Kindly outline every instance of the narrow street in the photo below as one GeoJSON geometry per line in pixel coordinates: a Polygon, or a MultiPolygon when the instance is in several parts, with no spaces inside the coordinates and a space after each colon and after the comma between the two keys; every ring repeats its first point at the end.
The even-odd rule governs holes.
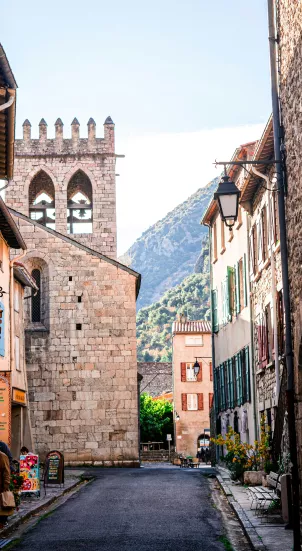
{"type": "Polygon", "coordinates": [[[219,505],[215,504],[210,497],[212,482],[202,475],[200,471],[162,468],[142,468],[140,469],[94,469],[95,481],[70,498],[66,503],[44,518],[32,529],[26,533],[12,549],[16,551],[28,550],[35,551],[77,550],[110,551],[222,551],[226,548],[222,540],[226,533],[219,505]]]}

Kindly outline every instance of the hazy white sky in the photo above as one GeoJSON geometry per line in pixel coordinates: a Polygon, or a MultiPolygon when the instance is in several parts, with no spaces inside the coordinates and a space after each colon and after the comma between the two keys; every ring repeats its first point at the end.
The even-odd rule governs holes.
{"type": "Polygon", "coordinates": [[[176,206],[220,173],[221,168],[217,170],[213,164],[216,159],[222,161],[229,160],[235,149],[240,145],[260,138],[266,120],[261,124],[250,125],[231,128],[204,130],[186,133],[130,135],[128,138],[119,140],[117,131],[117,153],[124,153],[127,157],[118,160],[117,165],[117,195],[118,243],[118,254],[124,253],[143,231],[163,217],[176,206]]]}

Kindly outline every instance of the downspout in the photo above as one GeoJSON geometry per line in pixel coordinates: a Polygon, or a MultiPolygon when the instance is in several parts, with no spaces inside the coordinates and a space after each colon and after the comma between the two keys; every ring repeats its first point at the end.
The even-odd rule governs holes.
{"type": "MultiPolygon", "coordinates": [[[[255,439],[258,439],[258,425],[257,421],[256,400],[256,389],[255,372],[254,365],[255,367],[254,346],[254,328],[253,309],[251,288],[250,281],[250,277],[246,277],[247,287],[248,285],[248,290],[250,313],[250,321],[251,355],[251,360],[252,390],[253,415],[254,425],[254,429],[255,439]]],[[[250,219],[247,215],[247,241],[248,245],[247,250],[249,253],[249,241],[250,223],[250,219]]],[[[250,257],[248,253],[247,266],[248,274],[250,274],[250,268],[249,259],[250,257]]]]}
{"type": "Polygon", "coordinates": [[[14,306],[14,275],[13,273],[14,263],[22,258],[26,255],[26,249],[23,249],[23,252],[12,260],[10,262],[10,281],[9,294],[10,316],[10,372],[12,372],[15,365],[15,351],[14,347],[15,329],[14,306]]]}
{"type": "MultiPolygon", "coordinates": [[[[271,265],[271,291],[273,303],[273,328],[274,326],[273,334],[273,338],[275,354],[275,366],[276,388],[276,398],[278,402],[280,390],[280,368],[279,364],[278,343],[277,321],[276,300],[276,280],[275,259],[273,249],[273,244],[272,233],[270,237],[271,265]]],[[[272,232],[272,216],[273,201],[272,196],[274,190],[268,192],[268,211],[269,231],[272,232]]],[[[252,171],[266,182],[268,190],[271,184],[268,176],[260,172],[252,165],[252,171]]]]}
{"type": "Polygon", "coordinates": [[[1,105],[0,106],[0,112],[3,111],[8,108],[14,103],[15,98],[12,94],[7,102],[1,105]]]}
{"type": "Polygon", "coordinates": [[[281,264],[282,270],[284,311],[285,315],[285,353],[287,372],[287,399],[290,454],[292,465],[291,473],[292,479],[292,519],[293,529],[294,551],[300,551],[300,510],[299,481],[298,462],[296,428],[295,411],[294,370],[291,324],[291,311],[288,266],[287,234],[286,229],[285,201],[284,184],[282,172],[281,137],[280,112],[278,90],[278,73],[276,55],[277,35],[275,25],[275,4],[274,0],[268,0],[268,13],[271,79],[271,85],[273,116],[274,146],[276,165],[278,200],[280,235],[281,264]]]}

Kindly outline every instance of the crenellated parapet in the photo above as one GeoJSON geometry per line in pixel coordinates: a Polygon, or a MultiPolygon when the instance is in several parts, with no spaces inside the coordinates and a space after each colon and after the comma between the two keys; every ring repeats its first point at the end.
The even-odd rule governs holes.
{"type": "Polygon", "coordinates": [[[39,124],[39,139],[31,139],[31,123],[27,118],[23,124],[23,139],[17,139],[15,143],[15,156],[43,156],[47,155],[54,156],[96,154],[100,154],[107,155],[115,153],[115,141],[114,136],[115,130],[115,126],[110,116],[106,118],[104,125],[104,137],[100,138],[96,138],[96,124],[93,118],[90,118],[87,124],[88,128],[88,138],[80,138],[80,123],[75,117],[71,124],[71,134],[69,138],[64,137],[63,124],[62,120],[58,118],[55,123],[55,138],[51,139],[47,138],[47,124],[43,117],[39,124]]]}

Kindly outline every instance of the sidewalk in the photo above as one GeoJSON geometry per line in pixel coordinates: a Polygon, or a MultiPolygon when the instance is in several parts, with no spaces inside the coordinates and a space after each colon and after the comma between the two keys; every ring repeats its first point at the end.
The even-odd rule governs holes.
{"type": "Polygon", "coordinates": [[[43,481],[41,481],[41,495],[39,498],[35,497],[24,497],[18,510],[12,516],[8,518],[8,524],[4,529],[0,530],[0,549],[6,541],[3,538],[9,534],[23,522],[32,516],[38,513],[43,509],[47,507],[54,502],[60,497],[74,488],[82,482],[81,476],[85,472],[81,470],[71,470],[65,469],[65,484],[61,489],[59,485],[49,486],[46,489],[46,496],[43,486],[43,481]]]}
{"type": "Polygon", "coordinates": [[[235,484],[230,478],[228,471],[220,467],[217,467],[217,479],[225,494],[231,506],[237,515],[252,546],[255,551],[291,551],[293,544],[293,534],[292,530],[285,530],[284,524],[274,524],[268,523],[260,517],[255,517],[255,512],[251,510],[251,500],[248,495],[248,490],[244,486],[235,484]]]}

